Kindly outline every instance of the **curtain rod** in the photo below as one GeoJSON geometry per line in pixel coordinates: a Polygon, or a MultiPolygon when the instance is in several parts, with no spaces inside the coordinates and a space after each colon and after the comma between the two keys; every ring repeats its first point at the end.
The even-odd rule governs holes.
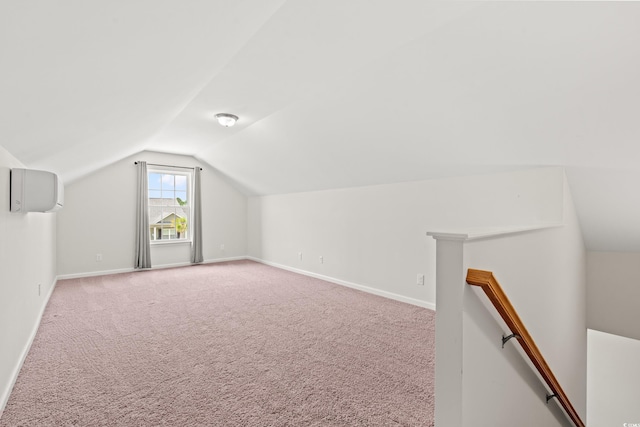
{"type": "MultiPolygon", "coordinates": [[[[147,163],[148,165],[155,166],[167,167],[176,168],[194,169],[195,168],[189,167],[188,167],[169,165],[161,164],[147,163]]],[[[138,165],[138,161],[135,161],[134,164],[138,165]]],[[[200,167],[199,169],[202,171],[203,169],[200,167]]]]}

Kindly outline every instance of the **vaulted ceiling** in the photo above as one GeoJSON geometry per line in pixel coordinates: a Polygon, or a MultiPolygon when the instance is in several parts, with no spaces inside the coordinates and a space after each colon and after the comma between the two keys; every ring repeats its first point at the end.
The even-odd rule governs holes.
{"type": "Polygon", "coordinates": [[[631,2],[435,2],[419,0],[233,0],[153,0],[88,2],[83,0],[1,1],[0,7],[0,144],[29,167],[56,171],[68,182],[137,152],[147,150],[193,155],[217,169],[247,194],[269,194],[467,175],[547,165],[565,166],[588,248],[595,250],[640,251],[640,119],[640,24],[640,4],[631,2]],[[235,128],[221,128],[212,118],[218,111],[241,116],[235,128]]]}

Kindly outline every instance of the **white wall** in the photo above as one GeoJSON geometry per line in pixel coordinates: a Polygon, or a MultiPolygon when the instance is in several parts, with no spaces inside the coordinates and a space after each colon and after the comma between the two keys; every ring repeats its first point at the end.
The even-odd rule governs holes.
{"type": "Polygon", "coordinates": [[[55,283],[56,271],[55,263],[56,213],[28,213],[24,214],[10,213],[9,198],[10,169],[16,167],[25,167],[0,145],[0,378],[0,415],[27,350],[39,324],[40,317],[50,293],[55,283]],[[37,286],[41,284],[40,295],[37,286]]]}
{"type": "MultiPolygon", "coordinates": [[[[586,251],[568,187],[565,182],[564,221],[563,226],[467,243],[465,247],[465,267],[492,271],[508,296],[553,372],[582,419],[586,421],[586,371],[587,367],[586,302],[586,251]]],[[[547,391],[514,339],[502,350],[500,337],[509,332],[481,290],[467,286],[464,293],[463,310],[464,350],[463,361],[463,417],[465,426],[482,425],[504,426],[508,425],[537,426],[570,425],[556,402],[546,403],[545,395],[547,391]]]]}
{"type": "Polygon", "coordinates": [[[588,330],[588,385],[587,389],[588,403],[588,427],[630,426],[640,425],[640,363],[640,341],[598,331],[588,330]]]}
{"type": "Polygon", "coordinates": [[[640,276],[640,253],[602,252],[588,252],[587,257],[588,285],[587,297],[588,307],[588,328],[631,338],[640,339],[640,284],[637,280],[640,276]]]}
{"type": "Polygon", "coordinates": [[[248,213],[248,239],[249,255],[270,262],[350,282],[430,304],[435,303],[435,242],[426,236],[427,230],[452,228],[461,226],[478,227],[489,227],[560,222],[562,214],[562,187],[563,173],[560,168],[540,168],[511,173],[435,180],[250,198],[248,213]],[[417,273],[425,274],[425,286],[416,285],[417,273]],[[303,252],[303,260],[298,259],[298,252],[303,252]],[[325,259],[322,265],[319,261],[320,255],[325,259]]]}
{"type": "MultiPolygon", "coordinates": [[[[58,215],[58,275],[69,276],[133,269],[134,263],[134,235],[135,225],[136,171],[134,161],[139,160],[153,163],[192,167],[199,166],[203,168],[201,179],[203,227],[203,254],[205,262],[242,256],[246,256],[246,197],[231,186],[213,169],[192,157],[151,152],[142,152],[111,165],[68,185],[65,189],[65,207],[58,215]],[[102,262],[97,262],[95,256],[102,253],[102,262]]],[[[154,267],[189,263],[190,246],[187,242],[168,245],[152,245],[152,263],[154,267]]]]}

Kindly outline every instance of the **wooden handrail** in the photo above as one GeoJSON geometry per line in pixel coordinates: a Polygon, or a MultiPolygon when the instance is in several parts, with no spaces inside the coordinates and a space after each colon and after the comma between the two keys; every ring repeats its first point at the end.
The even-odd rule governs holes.
{"type": "Polygon", "coordinates": [[[516,337],[527,355],[551,390],[574,424],[579,427],[585,427],[583,422],[555,377],[517,313],[494,276],[492,272],[479,270],[469,269],[466,280],[468,284],[481,287],[485,293],[509,328],[516,337]]]}

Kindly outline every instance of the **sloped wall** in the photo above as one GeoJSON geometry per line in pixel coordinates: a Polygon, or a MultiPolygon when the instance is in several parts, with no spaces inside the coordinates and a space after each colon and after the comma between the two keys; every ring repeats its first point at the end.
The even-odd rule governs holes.
{"type": "MultiPolygon", "coordinates": [[[[215,170],[192,157],[151,152],[142,152],[108,166],[67,186],[65,196],[65,207],[58,215],[58,275],[71,276],[133,270],[134,264],[136,179],[137,173],[133,161],[142,160],[153,163],[190,167],[203,167],[202,176],[203,253],[205,262],[236,257],[244,257],[246,253],[246,197],[225,181],[215,170]],[[96,254],[102,254],[102,261],[96,262],[96,254]]],[[[152,263],[153,267],[185,264],[189,262],[190,246],[187,242],[174,244],[152,246],[152,263]]]]}
{"type": "Polygon", "coordinates": [[[0,145],[0,379],[0,414],[6,403],[9,393],[38,325],[49,295],[55,283],[56,273],[56,255],[55,251],[56,231],[56,213],[33,213],[19,214],[10,212],[9,197],[10,169],[25,167],[0,145]]]}

